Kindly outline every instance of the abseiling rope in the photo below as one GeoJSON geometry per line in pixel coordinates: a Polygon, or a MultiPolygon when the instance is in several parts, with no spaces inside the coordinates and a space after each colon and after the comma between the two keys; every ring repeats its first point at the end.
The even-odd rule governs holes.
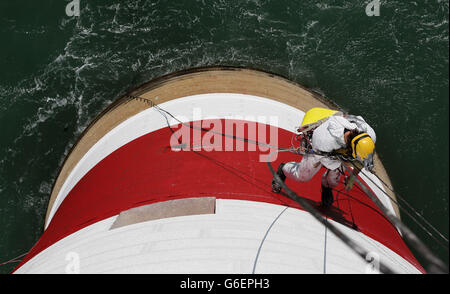
{"type": "Polygon", "coordinates": [[[393,192],[396,197],[406,204],[409,209],[413,212],[440,237],[444,242],[448,243],[443,245],[437,238],[434,234],[427,229],[413,216],[399,203],[387,193],[365,173],[355,165],[352,165],[367,178],[380,190],[400,208],[418,225],[440,245],[448,249],[448,245],[449,239],[446,237],[430,223],[426,220],[424,216],[422,215],[416,210],[402,197],[388,185],[380,178],[375,173],[371,173],[392,192],[393,192]]]}
{"type": "MultiPolygon", "coordinates": [[[[363,190],[366,195],[377,205],[386,216],[401,232],[404,238],[411,243],[412,246],[421,253],[421,254],[428,263],[428,271],[431,273],[448,273],[448,270],[445,264],[433,254],[423,242],[402,222],[390,211],[386,208],[376,196],[355,176],[355,180],[363,190]]],[[[353,172],[344,164],[343,165],[350,174],[353,172]]]]}

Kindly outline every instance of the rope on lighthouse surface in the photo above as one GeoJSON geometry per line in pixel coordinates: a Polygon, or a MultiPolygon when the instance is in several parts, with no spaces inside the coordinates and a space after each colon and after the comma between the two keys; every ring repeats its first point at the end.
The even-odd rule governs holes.
{"type": "Polygon", "coordinates": [[[401,205],[383,189],[368,175],[363,171],[366,171],[361,169],[356,165],[352,164],[354,168],[358,170],[362,174],[374,185],[386,196],[394,203],[405,213],[418,225],[420,226],[422,230],[435,240],[438,244],[447,249],[449,248],[448,243],[449,242],[448,238],[444,235],[430,223],[426,220],[424,216],[415,209],[402,197],[395,191],[386,183],[375,173],[371,173],[400,200],[404,203],[408,209],[409,209],[436,233],[442,240],[438,240],[435,234],[431,232],[426,228],[413,216],[412,216],[410,212],[401,205]]]}
{"type": "Polygon", "coordinates": [[[273,226],[284,212],[290,207],[288,206],[286,206],[278,215],[273,221],[270,225],[265,234],[262,240],[258,249],[257,254],[255,258],[252,274],[255,274],[256,267],[259,255],[262,247],[266,239],[268,234],[273,226]]]}

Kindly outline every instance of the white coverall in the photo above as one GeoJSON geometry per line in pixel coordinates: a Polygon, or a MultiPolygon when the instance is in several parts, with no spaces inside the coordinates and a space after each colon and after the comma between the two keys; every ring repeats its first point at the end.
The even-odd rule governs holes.
{"type": "MultiPolygon", "coordinates": [[[[347,145],[344,138],[344,134],[345,130],[355,130],[368,133],[375,144],[376,140],[376,135],[374,131],[365,121],[361,116],[349,116],[345,117],[337,115],[331,115],[329,119],[315,129],[312,136],[312,147],[316,150],[324,152],[331,152],[342,148],[346,148],[347,145]]],[[[284,164],[283,171],[287,178],[302,182],[307,182],[319,171],[322,166],[328,169],[322,176],[321,184],[325,187],[335,187],[340,183],[341,173],[339,169],[342,163],[338,160],[334,160],[320,155],[309,154],[303,156],[301,162],[291,162],[284,164]]]]}

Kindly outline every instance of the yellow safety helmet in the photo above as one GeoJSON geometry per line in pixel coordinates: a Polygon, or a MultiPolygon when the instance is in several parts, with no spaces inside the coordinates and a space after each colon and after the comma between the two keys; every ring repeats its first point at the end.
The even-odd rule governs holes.
{"type": "Polygon", "coordinates": [[[375,150],[375,144],[371,138],[368,133],[361,133],[353,138],[351,142],[352,153],[352,157],[363,163],[365,168],[369,170],[369,171],[373,169],[373,157],[375,150]]]}

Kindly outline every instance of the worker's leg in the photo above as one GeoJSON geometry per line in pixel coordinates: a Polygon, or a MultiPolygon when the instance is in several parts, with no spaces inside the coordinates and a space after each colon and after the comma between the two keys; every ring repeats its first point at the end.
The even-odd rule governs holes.
{"type": "Polygon", "coordinates": [[[337,186],[339,184],[341,176],[341,173],[339,169],[334,169],[336,170],[327,170],[322,176],[321,184],[322,188],[322,206],[327,207],[331,206],[334,200],[333,197],[332,188],[337,186]]]}
{"type": "Polygon", "coordinates": [[[283,171],[287,178],[297,181],[302,182],[306,182],[312,179],[313,176],[319,171],[322,166],[319,160],[316,156],[312,155],[304,155],[301,162],[291,162],[284,164],[283,171]]]}
{"type": "MultiPolygon", "coordinates": [[[[304,155],[301,162],[296,162],[282,163],[278,168],[276,173],[284,183],[285,178],[287,177],[296,181],[305,182],[309,181],[319,170],[322,166],[319,160],[316,156],[312,155],[304,155]]],[[[277,193],[281,191],[281,186],[278,182],[273,179],[272,184],[272,191],[277,193]]]]}

